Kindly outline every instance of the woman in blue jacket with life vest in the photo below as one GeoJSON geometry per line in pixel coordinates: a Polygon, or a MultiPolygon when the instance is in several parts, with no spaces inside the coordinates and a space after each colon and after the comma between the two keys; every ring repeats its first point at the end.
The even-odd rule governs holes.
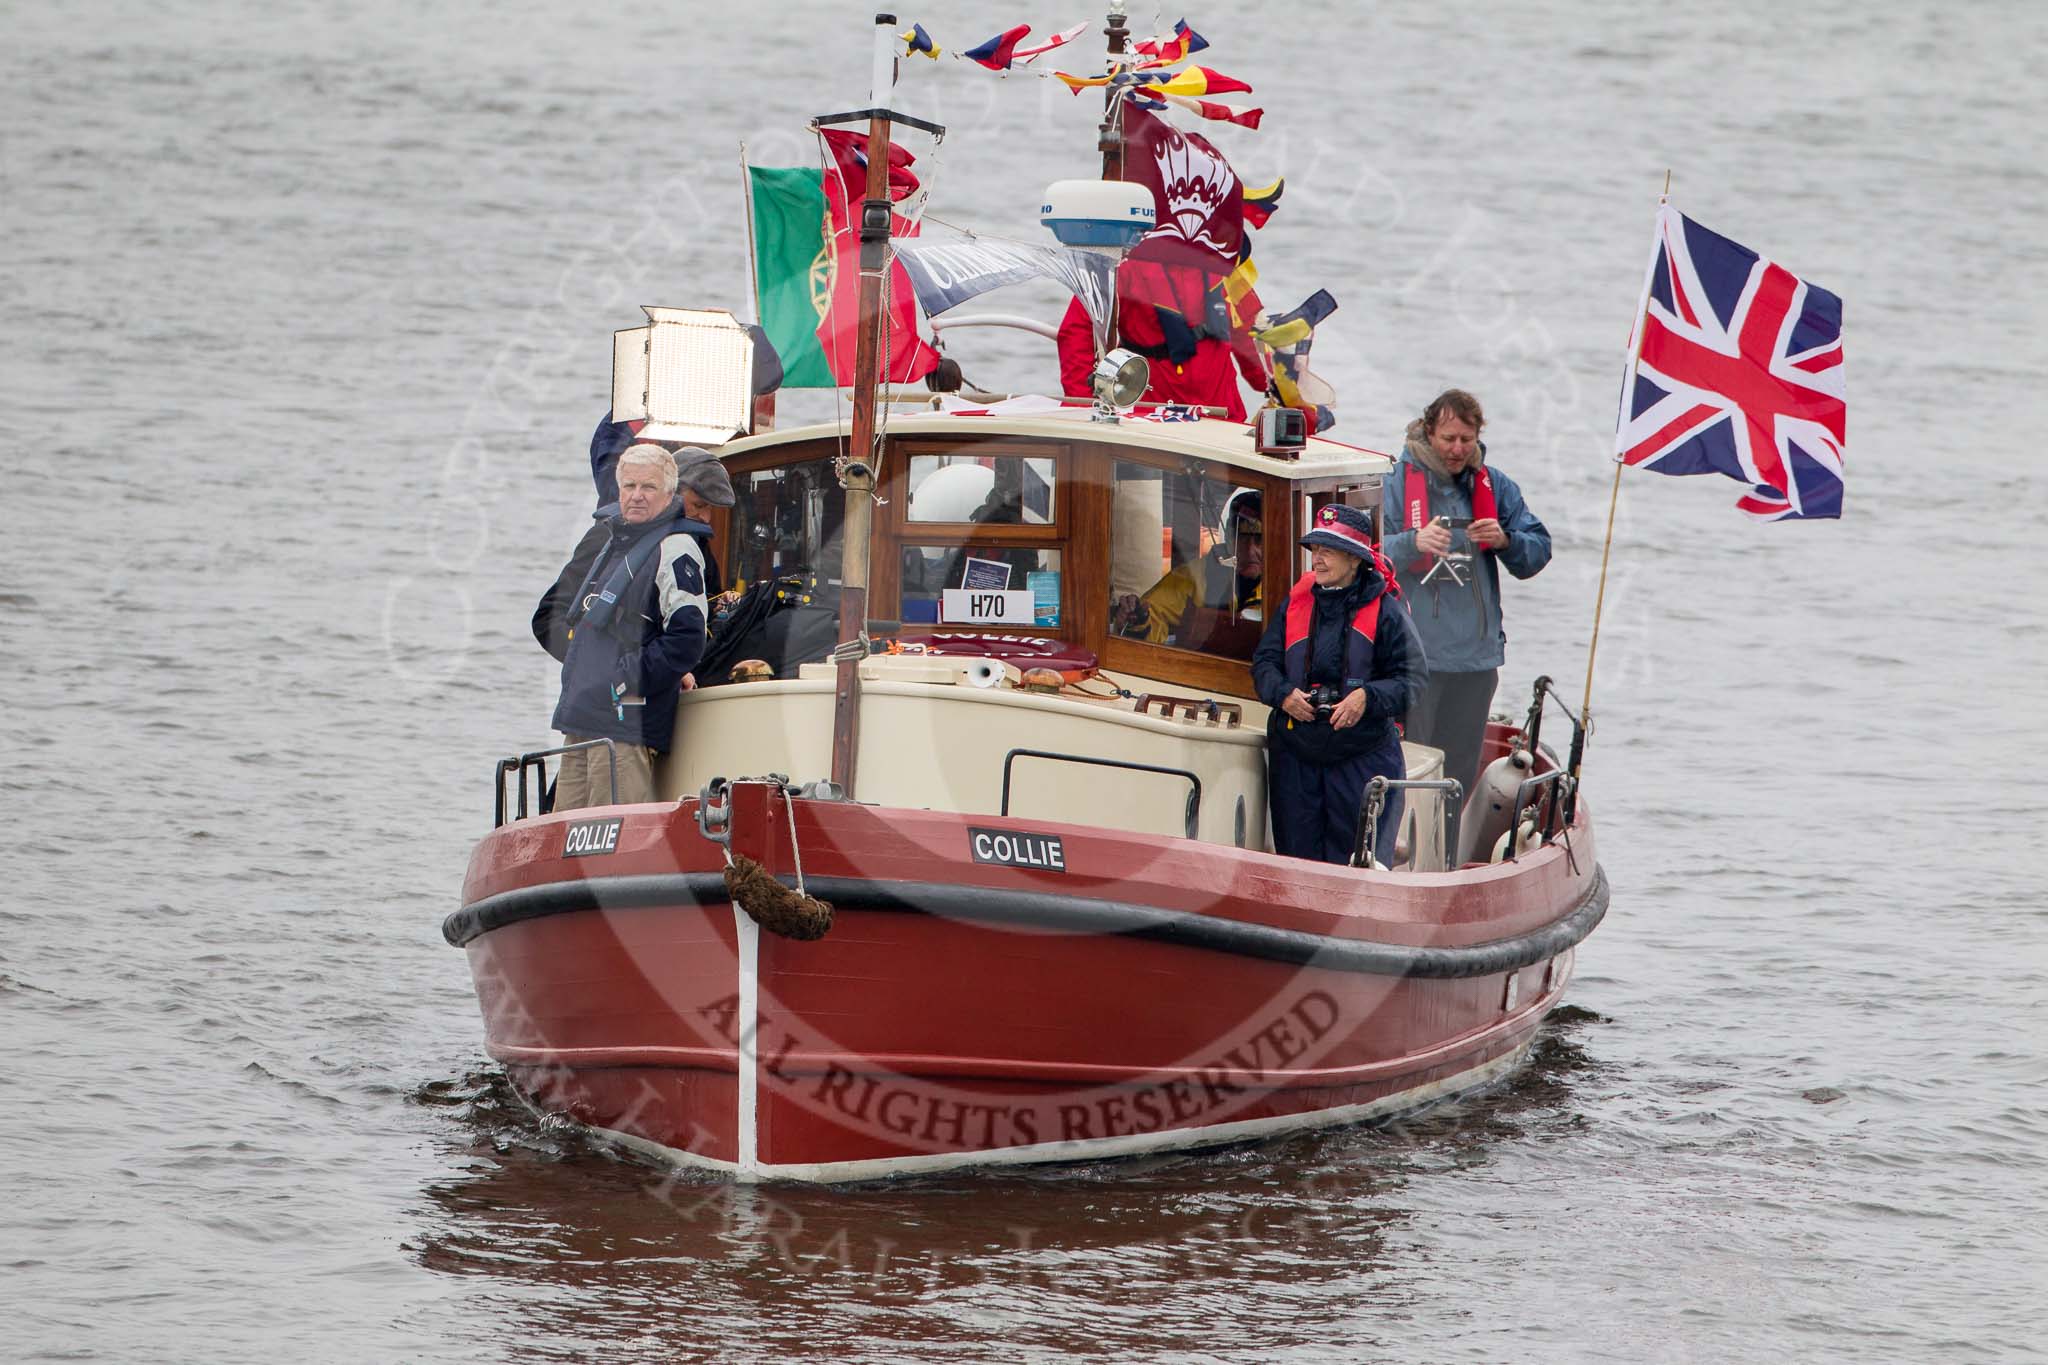
{"type": "MultiPolygon", "coordinates": [[[[1424,655],[1388,563],[1373,544],[1367,515],[1355,508],[1325,505],[1300,543],[1311,550],[1311,568],[1289,590],[1283,609],[1272,615],[1251,662],[1258,697],[1272,709],[1268,724],[1269,800],[1277,853],[1334,863],[1350,862],[1366,785],[1374,775],[1400,780],[1405,774],[1398,720],[1410,708],[1426,677],[1424,655]]],[[[1374,842],[1380,861],[1389,862],[1404,802],[1397,791],[1381,814],[1374,842]]]]}

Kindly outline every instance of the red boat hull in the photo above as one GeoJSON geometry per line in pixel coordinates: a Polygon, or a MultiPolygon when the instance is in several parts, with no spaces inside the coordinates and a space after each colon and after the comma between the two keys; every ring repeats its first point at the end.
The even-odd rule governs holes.
{"type": "Polygon", "coordinates": [[[787,798],[766,783],[732,787],[732,847],[789,881],[800,866],[808,889],[837,907],[830,933],[807,943],[763,932],[726,897],[723,848],[699,830],[697,800],[548,816],[501,827],[478,847],[448,937],[469,952],[492,1052],[533,1104],[675,1161],[713,1166],[743,1179],[845,1180],[982,1162],[1053,1161],[1220,1142],[1398,1113],[1489,1082],[1515,1065],[1569,978],[1573,947],[1605,913],[1606,892],[1583,807],[1570,838],[1506,863],[1443,874],[1366,872],[1226,847],[1058,824],[787,798]],[[594,853],[569,849],[605,840],[589,827],[617,818],[616,842],[594,853]]]}

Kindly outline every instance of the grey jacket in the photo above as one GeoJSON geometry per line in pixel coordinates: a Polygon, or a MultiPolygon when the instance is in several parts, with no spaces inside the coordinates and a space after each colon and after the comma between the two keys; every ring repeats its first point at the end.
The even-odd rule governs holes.
{"type": "MultiPolygon", "coordinates": [[[[1477,553],[1461,588],[1441,572],[1426,586],[1420,581],[1426,572],[1410,568],[1418,557],[1415,531],[1402,529],[1404,491],[1408,468],[1421,468],[1428,483],[1430,514],[1464,519],[1472,516],[1470,474],[1446,481],[1417,464],[1404,452],[1383,486],[1383,550],[1393,564],[1414,625],[1423,642],[1430,672],[1481,672],[1503,665],[1505,637],[1501,607],[1499,566],[1521,580],[1532,577],[1550,561],[1552,548],[1549,532],[1527,506],[1515,482],[1491,464],[1499,521],[1509,540],[1499,551],[1477,553]]],[[[1453,532],[1453,551],[1474,550],[1463,530],[1453,532]]]]}

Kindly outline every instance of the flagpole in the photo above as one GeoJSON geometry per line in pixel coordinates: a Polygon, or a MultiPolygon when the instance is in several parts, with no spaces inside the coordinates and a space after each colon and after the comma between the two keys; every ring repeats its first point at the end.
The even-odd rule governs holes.
{"type": "Polygon", "coordinates": [[[762,315],[750,171],[745,140],[740,139],[739,147],[743,194],[747,227],[748,263],[754,311],[750,321],[759,324],[762,315]]]}
{"type": "MultiPolygon", "coordinates": [[[[1594,667],[1609,564],[1620,482],[1622,463],[1617,457],[1611,491],[1594,620],[1589,651],[1586,682],[1581,711],[1582,723],[1590,723],[1590,702],[1594,667]]],[[[1573,775],[1576,780],[1576,768],[1573,775]]]]}
{"type": "MultiPolygon", "coordinates": [[[[1582,729],[1589,731],[1592,725],[1591,700],[1595,664],[1622,472],[1624,465],[1619,437],[1632,399],[1646,327],[1650,280],[1650,272],[1655,269],[1656,247],[1654,242],[1635,323],[1617,418],[1617,440],[1613,457],[1615,466],[1610,498],[1584,690],[1580,715],[1582,729]]],[[[1572,782],[1576,787],[1582,766],[1582,750],[1574,755],[1571,771],[1572,782]]],[[[1659,204],[1659,211],[1668,204],[1671,172],[1667,169],[1659,204]]]]}

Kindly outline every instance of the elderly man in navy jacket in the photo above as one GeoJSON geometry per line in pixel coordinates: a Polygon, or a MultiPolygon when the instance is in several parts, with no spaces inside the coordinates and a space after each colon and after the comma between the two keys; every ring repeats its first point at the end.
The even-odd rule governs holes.
{"type": "MultiPolygon", "coordinates": [[[[570,743],[607,738],[615,741],[620,803],[656,800],[651,757],[670,748],[681,681],[696,665],[705,643],[706,609],[703,554],[697,538],[712,528],[689,518],[676,494],[678,475],[674,458],[661,446],[637,443],[621,453],[616,468],[620,510],[603,523],[607,539],[568,602],[561,696],[552,721],[570,743]]],[[[602,747],[564,755],[553,808],[565,811],[611,801],[611,759],[602,747]]]]}

